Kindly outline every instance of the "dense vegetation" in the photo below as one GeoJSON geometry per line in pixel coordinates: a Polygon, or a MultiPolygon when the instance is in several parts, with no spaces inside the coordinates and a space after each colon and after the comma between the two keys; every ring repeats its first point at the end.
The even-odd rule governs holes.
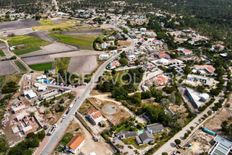
{"type": "MultiPolygon", "coordinates": [[[[232,0],[209,0],[205,1],[201,0],[154,0],[126,0],[128,4],[132,4],[139,3],[136,5],[129,5],[125,6],[123,12],[127,13],[131,11],[136,12],[144,12],[146,13],[150,11],[154,11],[155,8],[157,8],[181,15],[184,15],[181,21],[184,21],[186,27],[191,27],[203,33],[203,34],[211,36],[213,39],[217,40],[217,39],[225,41],[226,44],[232,47],[232,10],[231,8],[232,4],[232,0]],[[151,3],[154,5],[147,5],[147,3],[151,3]]],[[[101,9],[106,9],[106,10],[110,7],[112,7],[112,3],[107,0],[86,0],[79,3],[75,2],[70,3],[65,5],[74,10],[78,8],[98,7],[101,9]]],[[[119,6],[114,6],[115,10],[120,10],[119,6]]],[[[58,0],[61,2],[64,0],[58,0]]]]}
{"type": "Polygon", "coordinates": [[[37,134],[31,133],[27,135],[26,139],[14,146],[15,147],[10,148],[8,155],[31,155],[33,154],[33,150],[37,147],[38,147],[41,140],[45,137],[45,133],[43,129],[42,131],[38,132],[37,134]]]}
{"type": "Polygon", "coordinates": [[[183,19],[180,19],[185,22],[185,26],[194,28],[206,35],[208,35],[212,37],[212,39],[225,41],[225,43],[231,47],[232,47],[232,42],[231,44],[232,38],[231,32],[232,22],[232,8],[231,10],[232,1],[228,0],[209,0],[205,1],[199,0],[188,0],[184,1],[180,0],[148,0],[146,1],[152,2],[154,7],[159,8],[163,9],[161,10],[166,10],[174,13],[184,15],[183,19]]]}
{"type": "Polygon", "coordinates": [[[28,4],[26,5],[30,4],[34,4],[40,2],[51,2],[51,0],[0,0],[0,5],[1,7],[8,6],[16,6],[24,4],[28,4]]]}

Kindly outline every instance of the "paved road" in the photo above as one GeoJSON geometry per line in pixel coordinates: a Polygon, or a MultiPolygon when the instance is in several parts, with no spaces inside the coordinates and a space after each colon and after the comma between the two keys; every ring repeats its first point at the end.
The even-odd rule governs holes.
{"type": "Polygon", "coordinates": [[[80,97],[81,98],[76,98],[75,102],[73,106],[61,124],[58,124],[58,126],[55,131],[50,137],[47,144],[46,145],[41,152],[41,155],[48,155],[52,153],[56,146],[63,136],[66,130],[73,119],[74,116],[76,111],[77,111],[85,100],[89,95],[92,90],[95,86],[100,76],[102,76],[107,65],[111,62],[121,54],[121,52],[113,56],[108,60],[101,65],[97,70],[93,76],[92,79],[87,85],[85,89],[85,90],[80,97]]]}
{"type": "MultiPolygon", "coordinates": [[[[59,125],[58,123],[55,131],[49,138],[44,148],[40,151],[37,150],[36,152],[40,152],[38,155],[47,155],[51,154],[61,139],[65,133],[66,130],[73,119],[76,111],[79,109],[82,104],[90,94],[90,93],[95,86],[98,81],[99,77],[102,76],[108,64],[110,63],[118,57],[120,56],[120,54],[124,51],[122,51],[113,56],[102,64],[97,70],[94,74],[90,82],[87,84],[85,89],[79,98],[77,96],[76,99],[74,101],[73,106],[69,112],[59,125]]],[[[132,41],[131,42],[131,45],[126,49],[134,49],[135,45],[134,41],[128,36],[128,40],[132,41]]],[[[34,153],[34,155],[37,155],[37,154],[34,153]]]]}

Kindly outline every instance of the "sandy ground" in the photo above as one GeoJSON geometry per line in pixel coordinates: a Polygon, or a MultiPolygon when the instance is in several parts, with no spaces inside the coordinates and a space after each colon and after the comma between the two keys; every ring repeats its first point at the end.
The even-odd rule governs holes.
{"type": "Polygon", "coordinates": [[[70,63],[68,69],[69,72],[73,73],[86,74],[90,74],[96,69],[98,65],[97,58],[96,56],[79,56],[71,58],[70,63]]]}
{"type": "MultiPolygon", "coordinates": [[[[207,134],[200,130],[197,130],[193,135],[190,140],[189,143],[193,144],[192,145],[192,147],[188,148],[184,151],[183,150],[182,154],[190,155],[194,155],[199,154],[203,152],[208,152],[209,150],[212,146],[210,143],[213,139],[215,137],[208,134],[207,134]]],[[[203,126],[218,133],[220,136],[221,123],[224,121],[229,119],[232,115],[232,95],[230,95],[230,100],[226,103],[231,105],[230,106],[229,108],[225,107],[218,111],[215,116],[207,121],[203,126]]]]}
{"type": "Polygon", "coordinates": [[[216,115],[211,119],[204,124],[204,126],[214,131],[219,131],[221,128],[221,123],[226,120],[228,120],[231,116],[232,118],[232,93],[229,98],[229,99],[226,104],[230,104],[230,107],[228,108],[224,106],[220,111],[218,111],[216,115]]]}
{"type": "Polygon", "coordinates": [[[114,125],[116,125],[126,120],[130,117],[132,116],[122,105],[121,107],[121,103],[119,104],[116,102],[110,101],[106,99],[105,100],[101,100],[97,98],[89,98],[88,100],[93,104],[98,107],[101,111],[101,112],[104,116],[106,118],[114,125]],[[111,111],[110,107],[114,107],[112,109],[111,111]]]}
{"type": "Polygon", "coordinates": [[[43,55],[45,56],[40,56],[32,57],[22,58],[22,59],[26,64],[30,65],[34,64],[45,63],[54,61],[55,60],[48,55],[43,55]]]}
{"type": "Polygon", "coordinates": [[[147,122],[146,121],[145,119],[138,116],[134,115],[134,113],[132,112],[124,106],[123,107],[122,103],[117,101],[112,98],[108,97],[111,95],[107,93],[102,94],[98,94],[98,91],[94,91],[94,93],[93,91],[91,97],[93,97],[99,100],[106,102],[112,102],[118,105],[120,108],[121,109],[125,110],[125,112],[129,114],[131,117],[135,117],[135,118],[138,122],[143,124],[147,122]]]}
{"type": "Polygon", "coordinates": [[[0,69],[1,67],[0,71],[0,75],[7,75],[17,73],[18,71],[14,65],[11,61],[0,61],[0,69]]]}
{"type": "Polygon", "coordinates": [[[92,136],[84,127],[79,121],[80,120],[75,119],[78,123],[79,124],[82,131],[85,137],[85,142],[83,146],[80,150],[83,154],[87,155],[93,152],[97,153],[95,154],[98,155],[111,155],[113,154],[112,150],[109,145],[107,145],[104,141],[94,142],[92,136]]]}

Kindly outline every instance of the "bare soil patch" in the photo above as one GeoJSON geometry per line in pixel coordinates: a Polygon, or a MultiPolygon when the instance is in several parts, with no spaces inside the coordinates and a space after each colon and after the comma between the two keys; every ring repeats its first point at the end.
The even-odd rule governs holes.
{"type": "Polygon", "coordinates": [[[1,67],[0,71],[0,75],[7,75],[17,73],[18,71],[14,66],[12,62],[10,61],[0,61],[0,69],[1,67]]]}
{"type": "Polygon", "coordinates": [[[68,69],[69,72],[73,73],[86,74],[90,74],[96,69],[98,65],[97,58],[96,56],[77,56],[79,57],[75,57],[71,58],[70,63],[68,69]]]}

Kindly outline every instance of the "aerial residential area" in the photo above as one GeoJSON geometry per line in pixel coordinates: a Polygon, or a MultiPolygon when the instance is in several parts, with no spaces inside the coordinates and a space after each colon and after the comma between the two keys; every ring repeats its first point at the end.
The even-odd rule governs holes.
{"type": "Polygon", "coordinates": [[[59,0],[21,0],[17,1],[7,0],[0,0],[0,129],[0,155],[66,155],[70,154],[83,155],[232,155],[232,149],[232,60],[232,44],[231,25],[232,9],[226,6],[232,5],[230,1],[223,3],[224,11],[215,14],[211,7],[219,5],[218,0],[211,0],[207,2],[195,2],[191,3],[187,0],[185,3],[167,0],[162,2],[131,0],[114,1],[84,0],[77,1],[59,0]],[[209,5],[205,10],[201,9],[197,11],[192,8],[200,6],[209,5]],[[224,22],[221,26],[220,20],[224,22]]]}

